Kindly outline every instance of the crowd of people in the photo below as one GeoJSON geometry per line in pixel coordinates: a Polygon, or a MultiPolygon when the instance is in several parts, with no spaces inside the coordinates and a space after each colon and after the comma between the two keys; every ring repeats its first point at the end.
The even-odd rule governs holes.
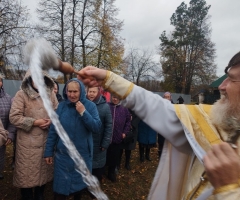
{"type": "MultiPolygon", "coordinates": [[[[86,192],[87,185],[84,182],[80,173],[76,171],[74,162],[69,155],[64,143],[58,135],[55,128],[50,119],[43,104],[38,87],[34,82],[31,75],[30,70],[28,70],[21,84],[20,89],[12,99],[4,90],[2,77],[0,80],[1,86],[0,106],[1,104],[0,137],[0,148],[5,149],[0,156],[1,164],[1,171],[4,167],[4,162],[6,145],[15,142],[13,180],[13,184],[16,188],[20,188],[21,195],[21,199],[26,200],[43,200],[45,185],[53,180],[53,191],[55,200],[60,200],[65,199],[69,196],[73,196],[75,200],[80,199],[83,191],[86,192]]],[[[130,110],[120,105],[121,101],[118,97],[105,91],[100,87],[85,87],[81,81],[77,79],[71,79],[65,85],[63,91],[59,91],[59,87],[58,83],[50,77],[44,70],[42,74],[44,78],[45,86],[53,108],[58,115],[61,124],[78,151],[83,158],[89,170],[98,180],[101,184],[104,174],[111,182],[116,182],[117,178],[117,174],[120,169],[123,152],[125,155],[125,169],[130,170],[131,151],[135,149],[138,140],[139,146],[146,145],[146,159],[150,161],[150,147],[156,146],[156,140],[157,134],[149,126],[147,130],[143,130],[141,126],[142,121],[130,110]],[[153,138],[149,142],[148,138],[153,138]]],[[[139,148],[139,157],[141,162],[143,162],[141,152],[141,148],[139,148]]],[[[89,196],[93,199],[97,198],[89,192],[89,196]]],[[[1,172],[0,178],[4,178],[1,172]]]]}
{"type": "MultiPolygon", "coordinates": [[[[163,98],[131,83],[113,72],[89,66],[82,69],[77,78],[70,79],[64,86],[62,99],[57,83],[47,74],[43,72],[47,93],[63,127],[74,145],[84,160],[88,169],[101,183],[105,169],[107,167],[107,177],[111,182],[116,182],[116,174],[120,169],[122,156],[125,152],[125,169],[130,170],[131,151],[135,149],[137,139],[139,143],[139,160],[143,163],[145,159],[151,162],[150,149],[156,145],[157,133],[164,137],[158,137],[160,163],[154,178],[148,199],[153,200],[161,199],[168,200],[176,199],[219,200],[240,199],[240,161],[239,157],[240,139],[239,135],[240,109],[239,103],[240,91],[240,53],[237,53],[229,62],[225,70],[227,77],[219,87],[222,98],[213,105],[185,105],[182,96],[178,98],[179,104],[173,104],[170,93],[166,92],[163,98]],[[102,92],[102,88],[107,91],[111,91],[111,101],[107,102],[102,92]]],[[[45,109],[37,86],[32,79],[29,70],[22,81],[21,88],[12,100],[4,91],[2,77],[0,82],[0,179],[4,178],[2,174],[6,147],[16,139],[15,164],[13,178],[13,185],[21,189],[22,200],[44,200],[44,188],[47,183],[53,180],[54,200],[63,200],[70,196],[74,196],[74,200],[81,199],[82,191],[86,191],[87,186],[82,177],[77,171],[74,162],[70,156],[64,142],[58,135],[45,109]]],[[[91,195],[92,200],[97,198],[91,195]]]]}
{"type": "Polygon", "coordinates": [[[79,73],[79,77],[86,85],[91,86],[101,85],[107,90],[122,100],[122,105],[131,110],[142,120],[154,130],[165,137],[164,147],[161,156],[161,160],[154,178],[148,199],[154,200],[159,199],[169,200],[174,199],[187,199],[210,200],[210,199],[225,200],[240,199],[240,186],[239,182],[240,174],[240,163],[239,154],[240,140],[239,136],[240,108],[239,104],[240,90],[240,52],[231,58],[225,70],[227,77],[219,87],[221,98],[213,105],[184,105],[181,99],[178,100],[179,104],[173,104],[169,101],[132,83],[118,75],[110,71],[90,66],[83,68],[79,73]]]}

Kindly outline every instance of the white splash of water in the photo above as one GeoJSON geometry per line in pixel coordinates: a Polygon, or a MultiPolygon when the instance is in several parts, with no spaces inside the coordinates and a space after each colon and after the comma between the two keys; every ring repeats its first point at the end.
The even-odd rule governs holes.
{"type": "Polygon", "coordinates": [[[39,49],[41,49],[41,54],[39,54],[40,66],[43,70],[47,70],[51,68],[55,69],[55,70],[59,68],[59,62],[52,47],[51,46],[50,42],[43,38],[37,38],[39,39],[34,38],[30,40],[29,40],[25,46],[23,51],[24,55],[24,63],[28,66],[29,66],[32,58],[32,53],[36,46],[38,46],[39,49]]]}
{"type": "Polygon", "coordinates": [[[76,170],[82,175],[83,181],[87,184],[88,188],[93,195],[99,200],[108,200],[108,197],[101,191],[98,180],[93,176],[92,176],[85,163],[83,159],[77,150],[65,131],[60,123],[58,119],[58,115],[55,112],[52,107],[52,104],[49,98],[45,89],[44,79],[43,78],[40,59],[42,51],[46,51],[47,50],[38,46],[34,46],[36,47],[32,48],[33,52],[31,54],[31,58],[29,64],[30,69],[33,81],[38,87],[39,93],[43,101],[44,106],[51,120],[54,125],[57,132],[59,136],[68,150],[68,152],[71,158],[72,158],[76,165],[76,170]]]}

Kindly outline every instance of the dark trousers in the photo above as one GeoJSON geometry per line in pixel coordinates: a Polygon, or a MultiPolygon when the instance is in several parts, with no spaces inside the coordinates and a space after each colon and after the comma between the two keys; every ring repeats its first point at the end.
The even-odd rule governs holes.
{"type": "Polygon", "coordinates": [[[108,174],[115,174],[115,169],[117,165],[119,158],[120,154],[120,150],[121,144],[119,144],[111,143],[108,148],[107,151],[107,160],[108,170],[108,174]]]}
{"type": "MultiPolygon", "coordinates": [[[[101,184],[102,180],[102,177],[104,173],[105,167],[105,166],[101,168],[98,168],[92,169],[92,175],[96,177],[101,184]]],[[[92,199],[96,199],[96,197],[88,190],[89,195],[91,198],[92,199]]]]}
{"type": "Polygon", "coordinates": [[[43,186],[38,186],[34,188],[21,188],[21,190],[22,200],[44,200],[44,191],[45,185],[41,185],[43,186]]]}
{"type": "MultiPolygon", "coordinates": [[[[74,200],[81,200],[82,194],[83,191],[87,189],[85,189],[81,190],[81,191],[70,194],[69,196],[74,196],[74,200]]],[[[66,200],[68,196],[61,194],[55,193],[54,191],[54,200],[66,200]]]]}
{"type": "Polygon", "coordinates": [[[104,172],[105,167],[101,167],[103,168],[98,168],[92,169],[92,176],[93,174],[96,178],[97,177],[98,180],[101,184],[103,174],[104,172]]]}
{"type": "Polygon", "coordinates": [[[21,188],[21,192],[22,200],[33,200],[34,199],[33,196],[33,188],[21,188]]]}
{"type": "MultiPolygon", "coordinates": [[[[131,150],[126,150],[125,148],[125,166],[129,165],[130,164],[131,150]]],[[[123,149],[120,149],[120,154],[119,159],[117,165],[119,168],[120,166],[123,153],[123,149]]]]}
{"type": "Polygon", "coordinates": [[[151,161],[150,156],[150,147],[148,146],[143,145],[139,144],[139,148],[140,160],[142,162],[144,162],[144,148],[145,150],[145,158],[149,161],[151,161]]]}

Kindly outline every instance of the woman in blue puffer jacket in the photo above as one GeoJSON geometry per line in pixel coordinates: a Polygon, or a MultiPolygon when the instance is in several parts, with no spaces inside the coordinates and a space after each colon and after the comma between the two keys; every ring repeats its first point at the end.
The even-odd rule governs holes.
{"type": "MultiPolygon", "coordinates": [[[[60,103],[56,111],[59,117],[60,122],[79,153],[81,154],[90,172],[92,169],[93,147],[92,133],[100,133],[101,123],[96,106],[93,102],[89,101],[86,97],[84,85],[78,79],[72,79],[67,82],[63,90],[64,101],[60,103]]],[[[54,200],[65,199],[70,195],[74,195],[74,199],[80,199],[81,195],[81,191],[87,187],[83,181],[82,177],[75,169],[75,163],[68,154],[67,148],[64,146],[63,142],[59,137],[55,129],[54,125],[51,125],[48,137],[44,156],[47,163],[51,165],[53,156],[54,156],[54,180],[53,184],[54,196],[54,200]]]]}

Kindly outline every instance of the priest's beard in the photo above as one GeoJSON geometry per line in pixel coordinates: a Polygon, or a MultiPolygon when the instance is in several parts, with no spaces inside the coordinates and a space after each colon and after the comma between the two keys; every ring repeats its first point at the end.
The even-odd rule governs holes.
{"type": "Polygon", "coordinates": [[[239,102],[240,98],[240,95],[236,95],[235,100],[234,98],[235,101],[230,103],[226,93],[221,93],[221,99],[216,102],[213,106],[211,111],[210,116],[212,122],[217,128],[221,128],[222,129],[226,132],[230,134],[235,132],[240,129],[240,106],[239,102]]]}

